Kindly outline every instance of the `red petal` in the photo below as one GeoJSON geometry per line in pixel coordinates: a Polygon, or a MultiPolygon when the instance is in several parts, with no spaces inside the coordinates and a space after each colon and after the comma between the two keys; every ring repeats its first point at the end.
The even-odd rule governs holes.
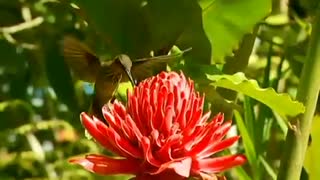
{"type": "MultiPolygon", "coordinates": [[[[93,119],[85,113],[81,113],[80,116],[81,121],[82,123],[88,131],[92,137],[96,140],[103,146],[107,149],[113,150],[111,149],[113,149],[111,144],[106,140],[107,138],[107,136],[103,134],[98,130],[96,122],[100,122],[103,123],[101,121],[93,119]]],[[[105,123],[104,126],[106,126],[105,123]]]]}
{"type": "Polygon", "coordinates": [[[164,126],[160,128],[164,131],[161,132],[165,135],[163,136],[167,136],[171,135],[171,131],[173,119],[175,115],[174,108],[171,106],[167,106],[165,112],[165,118],[163,119],[164,123],[162,125],[164,126]]]}
{"type": "Polygon", "coordinates": [[[192,159],[191,158],[187,158],[178,162],[175,162],[169,165],[168,167],[173,169],[176,173],[184,177],[189,177],[191,169],[192,161],[192,159]]]}
{"type": "Polygon", "coordinates": [[[118,113],[117,114],[122,118],[120,119],[124,119],[127,113],[125,108],[122,103],[116,100],[114,103],[114,111],[118,113]]]}
{"type": "Polygon", "coordinates": [[[158,174],[163,172],[169,169],[171,169],[175,171],[178,175],[185,177],[189,177],[190,175],[191,167],[192,163],[192,159],[189,157],[185,157],[187,158],[179,159],[175,160],[161,165],[161,166],[158,171],[150,174],[158,174]]]}
{"type": "MultiPolygon", "coordinates": [[[[121,156],[124,156],[129,157],[123,151],[119,150],[119,148],[113,144],[112,143],[112,142],[108,135],[109,129],[110,129],[107,125],[100,121],[96,119],[95,121],[95,125],[97,129],[97,133],[98,132],[103,135],[103,139],[98,141],[101,144],[107,149],[121,156]]],[[[95,117],[94,118],[95,120],[95,117]]]]}
{"type": "Polygon", "coordinates": [[[171,136],[166,140],[168,141],[164,143],[156,153],[158,157],[160,157],[163,162],[170,161],[174,158],[172,158],[172,154],[171,152],[173,148],[171,147],[173,146],[181,141],[181,136],[180,134],[176,134],[171,136]]]}
{"type": "Polygon", "coordinates": [[[140,141],[143,136],[140,130],[137,126],[137,125],[129,114],[128,116],[127,114],[126,119],[126,123],[131,130],[132,136],[135,136],[131,138],[133,138],[138,141],[140,141]]]}
{"type": "Polygon", "coordinates": [[[84,167],[85,169],[95,173],[104,175],[125,174],[137,174],[140,170],[140,163],[137,161],[130,159],[114,159],[106,156],[100,155],[96,155],[92,154],[94,155],[88,155],[85,157],[81,157],[73,158],[68,161],[71,163],[78,164],[84,167]]]}
{"type": "Polygon", "coordinates": [[[219,127],[215,130],[215,134],[217,141],[222,139],[227,133],[230,129],[232,125],[232,122],[230,121],[228,121],[224,123],[219,127]]]}
{"type": "Polygon", "coordinates": [[[226,139],[223,140],[217,143],[213,143],[209,144],[207,148],[205,149],[200,153],[197,155],[201,158],[205,158],[211,156],[213,154],[223,150],[229,147],[237,141],[240,137],[241,136],[236,136],[226,139]]]}
{"type": "Polygon", "coordinates": [[[246,161],[246,157],[243,155],[229,155],[231,156],[227,156],[212,158],[203,159],[195,161],[194,159],[192,166],[192,170],[198,173],[200,172],[198,171],[209,173],[215,173],[220,172],[233,167],[236,166],[244,164],[246,161]]]}
{"type": "Polygon", "coordinates": [[[161,164],[161,162],[156,159],[155,158],[152,153],[150,141],[147,137],[143,137],[141,140],[141,145],[143,149],[144,153],[144,158],[146,158],[147,162],[154,166],[159,167],[161,164]]]}
{"type": "MultiPolygon", "coordinates": [[[[190,152],[189,151],[190,155],[195,155],[206,150],[209,147],[221,141],[221,140],[226,134],[229,130],[231,126],[231,121],[230,121],[221,125],[219,128],[215,129],[215,127],[205,126],[204,128],[206,127],[208,131],[207,130],[206,134],[197,145],[195,145],[191,151],[190,152]]],[[[200,135],[199,137],[196,138],[200,138],[200,135]]],[[[215,125],[213,124],[212,124],[213,126],[215,125]]]]}
{"type": "Polygon", "coordinates": [[[201,119],[202,114],[202,110],[200,109],[201,110],[197,110],[193,109],[195,110],[189,111],[193,114],[188,116],[191,117],[187,125],[186,124],[186,129],[190,132],[192,132],[193,128],[194,129],[201,119]]]}
{"type": "Polygon", "coordinates": [[[130,110],[129,111],[132,118],[135,122],[137,126],[140,130],[142,134],[145,134],[145,130],[144,125],[141,121],[141,119],[139,115],[139,107],[137,97],[133,97],[128,99],[129,105],[128,109],[129,108],[130,110]]]}
{"type": "Polygon", "coordinates": [[[158,129],[162,126],[164,115],[162,107],[164,102],[164,98],[162,94],[159,91],[158,96],[156,107],[156,110],[154,111],[154,115],[152,119],[150,120],[152,124],[151,128],[154,129],[158,129]]]}
{"type": "Polygon", "coordinates": [[[186,180],[186,178],[179,175],[175,172],[171,170],[172,171],[166,171],[162,173],[154,175],[146,174],[147,173],[137,175],[137,176],[129,180],[186,180]]]}
{"type": "Polygon", "coordinates": [[[209,118],[211,114],[211,111],[208,111],[208,112],[204,114],[201,118],[201,119],[198,123],[197,125],[204,125],[205,123],[209,118]]]}
{"type": "Polygon", "coordinates": [[[109,128],[107,134],[110,141],[112,141],[116,147],[123,152],[135,158],[140,158],[142,157],[142,153],[141,153],[140,149],[131,144],[131,142],[126,139],[121,137],[116,131],[111,128],[109,128]]]}
{"type": "Polygon", "coordinates": [[[120,119],[116,119],[113,114],[114,114],[111,109],[113,105],[111,105],[107,104],[109,105],[104,105],[102,109],[102,112],[105,120],[106,120],[110,127],[112,127],[116,129],[120,129],[119,128],[118,126],[122,123],[118,120],[120,119]]]}
{"type": "Polygon", "coordinates": [[[194,138],[193,146],[191,150],[186,154],[189,156],[197,156],[198,153],[203,151],[210,143],[215,143],[215,141],[209,141],[212,139],[213,135],[215,132],[210,130],[209,128],[205,129],[207,127],[202,127],[202,131],[194,138]]]}
{"type": "Polygon", "coordinates": [[[202,140],[201,134],[202,136],[203,128],[201,127],[197,127],[193,132],[193,133],[188,136],[184,135],[182,135],[183,137],[183,139],[181,143],[181,147],[182,147],[187,151],[191,151],[191,150],[194,145],[200,143],[198,142],[202,140]]]}
{"type": "Polygon", "coordinates": [[[181,104],[181,106],[179,110],[176,112],[179,112],[179,114],[177,114],[176,123],[177,121],[180,125],[180,128],[183,129],[185,129],[186,123],[186,117],[187,107],[186,109],[187,105],[187,100],[185,99],[181,99],[179,103],[181,104]]]}

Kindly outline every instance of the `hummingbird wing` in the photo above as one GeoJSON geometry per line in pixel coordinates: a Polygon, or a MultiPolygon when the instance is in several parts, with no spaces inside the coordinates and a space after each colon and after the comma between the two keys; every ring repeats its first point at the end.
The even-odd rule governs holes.
{"type": "Polygon", "coordinates": [[[79,78],[84,81],[90,82],[94,82],[96,78],[97,74],[98,71],[101,66],[99,59],[90,49],[89,47],[82,43],[78,40],[70,36],[66,36],[64,39],[63,44],[63,52],[65,60],[68,65],[79,78]]]}
{"type": "Polygon", "coordinates": [[[188,49],[182,51],[182,52],[170,55],[165,55],[147,58],[137,59],[132,62],[132,65],[131,72],[133,76],[133,78],[139,82],[144,79],[153,75],[154,72],[152,71],[160,71],[160,70],[165,68],[164,64],[165,65],[171,61],[173,61],[179,59],[183,56],[183,54],[189,51],[191,51],[192,48],[188,48],[188,49]]]}

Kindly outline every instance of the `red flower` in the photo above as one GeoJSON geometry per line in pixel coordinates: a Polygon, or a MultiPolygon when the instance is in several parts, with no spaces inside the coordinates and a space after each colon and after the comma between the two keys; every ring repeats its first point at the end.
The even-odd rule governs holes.
{"type": "Polygon", "coordinates": [[[209,177],[213,174],[220,172],[232,167],[245,163],[246,159],[243,155],[232,155],[220,157],[211,157],[216,153],[221,151],[229,147],[239,139],[239,136],[223,139],[231,126],[231,121],[223,123],[223,115],[219,114],[210,121],[206,122],[210,116],[210,112],[203,114],[203,108],[204,98],[199,95],[195,90],[193,81],[187,80],[183,74],[162,72],[158,75],[147,79],[134,88],[133,93],[128,92],[128,100],[127,107],[116,101],[112,104],[105,105],[102,110],[105,119],[108,125],[95,117],[91,117],[85,113],[81,114],[82,123],[95,140],[108,149],[122,158],[115,158],[102,155],[88,155],[84,157],[72,159],[70,161],[81,165],[86,169],[95,173],[108,175],[113,174],[132,174],[136,176],[136,179],[184,179],[191,176],[209,177]]]}

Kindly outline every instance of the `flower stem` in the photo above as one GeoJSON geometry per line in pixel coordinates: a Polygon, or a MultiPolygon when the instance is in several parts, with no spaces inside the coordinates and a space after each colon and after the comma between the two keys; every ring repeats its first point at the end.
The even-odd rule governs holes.
{"type": "Polygon", "coordinates": [[[320,8],[318,7],[314,21],[312,25],[312,30],[310,42],[307,56],[304,65],[301,76],[296,99],[304,104],[306,109],[304,114],[299,115],[290,121],[292,128],[288,132],[285,147],[281,161],[280,170],[278,176],[278,180],[299,180],[307,148],[310,131],[318,97],[318,95],[320,88],[320,44],[320,8]]]}

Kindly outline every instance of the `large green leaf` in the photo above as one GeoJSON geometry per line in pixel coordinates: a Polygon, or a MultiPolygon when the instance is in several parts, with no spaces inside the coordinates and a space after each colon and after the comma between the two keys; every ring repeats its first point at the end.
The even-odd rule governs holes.
{"type": "MultiPolygon", "coordinates": [[[[143,10],[144,10],[144,19],[146,19],[146,24],[150,34],[150,46],[156,50],[164,48],[171,48],[175,43],[179,37],[181,33],[183,33],[185,29],[190,22],[190,20],[194,14],[194,6],[198,4],[194,3],[191,3],[184,0],[148,0],[146,5],[143,10]]],[[[201,15],[201,9],[199,13],[201,15]]]]}
{"type": "Polygon", "coordinates": [[[212,49],[212,61],[216,63],[222,63],[224,62],[223,58],[227,55],[231,55],[233,49],[237,48],[239,42],[245,34],[251,32],[255,24],[265,17],[271,9],[271,0],[262,0],[258,1],[254,0],[235,0],[231,1],[225,0],[199,0],[199,4],[200,4],[203,10],[203,18],[204,28],[207,35],[211,43],[212,49]]]}
{"type": "Polygon", "coordinates": [[[117,55],[121,53],[127,54],[134,59],[149,56],[150,51],[155,51],[156,55],[167,53],[171,49],[173,45],[177,45],[183,49],[193,47],[193,51],[189,54],[192,59],[197,59],[198,62],[209,64],[210,60],[210,44],[203,29],[202,20],[202,12],[200,6],[196,1],[175,0],[149,0],[145,1],[139,0],[124,1],[114,0],[96,0],[94,1],[77,1],[82,13],[88,21],[90,27],[94,28],[101,36],[104,42],[108,45],[111,55],[117,55]]]}
{"type": "Polygon", "coordinates": [[[209,85],[230,89],[235,91],[240,92],[261,102],[268,106],[272,109],[277,112],[281,115],[295,116],[305,111],[303,104],[297,101],[293,101],[288,94],[278,94],[274,89],[270,88],[260,88],[256,80],[248,80],[243,73],[237,73],[233,75],[207,75],[207,78],[213,82],[209,85]]]}
{"type": "Polygon", "coordinates": [[[116,55],[122,53],[128,54],[133,57],[138,56],[145,55],[148,51],[147,44],[150,40],[149,37],[149,33],[146,28],[145,22],[143,18],[141,3],[143,3],[139,0],[128,1],[110,0],[102,0],[88,1],[84,0],[78,2],[83,16],[84,15],[89,24],[89,26],[95,29],[108,46],[112,55],[116,55]],[[137,49],[141,50],[139,53],[137,49]]]}
{"type": "Polygon", "coordinates": [[[204,64],[208,65],[211,64],[210,58],[211,56],[211,47],[210,42],[205,33],[203,26],[202,14],[202,10],[198,3],[195,1],[188,1],[193,4],[192,5],[192,11],[187,12],[193,15],[192,16],[191,19],[188,19],[188,24],[181,35],[176,43],[180,48],[185,49],[191,47],[192,47],[192,51],[186,56],[185,57],[185,62],[187,66],[189,66],[187,65],[193,66],[195,61],[200,64],[204,64]]]}

